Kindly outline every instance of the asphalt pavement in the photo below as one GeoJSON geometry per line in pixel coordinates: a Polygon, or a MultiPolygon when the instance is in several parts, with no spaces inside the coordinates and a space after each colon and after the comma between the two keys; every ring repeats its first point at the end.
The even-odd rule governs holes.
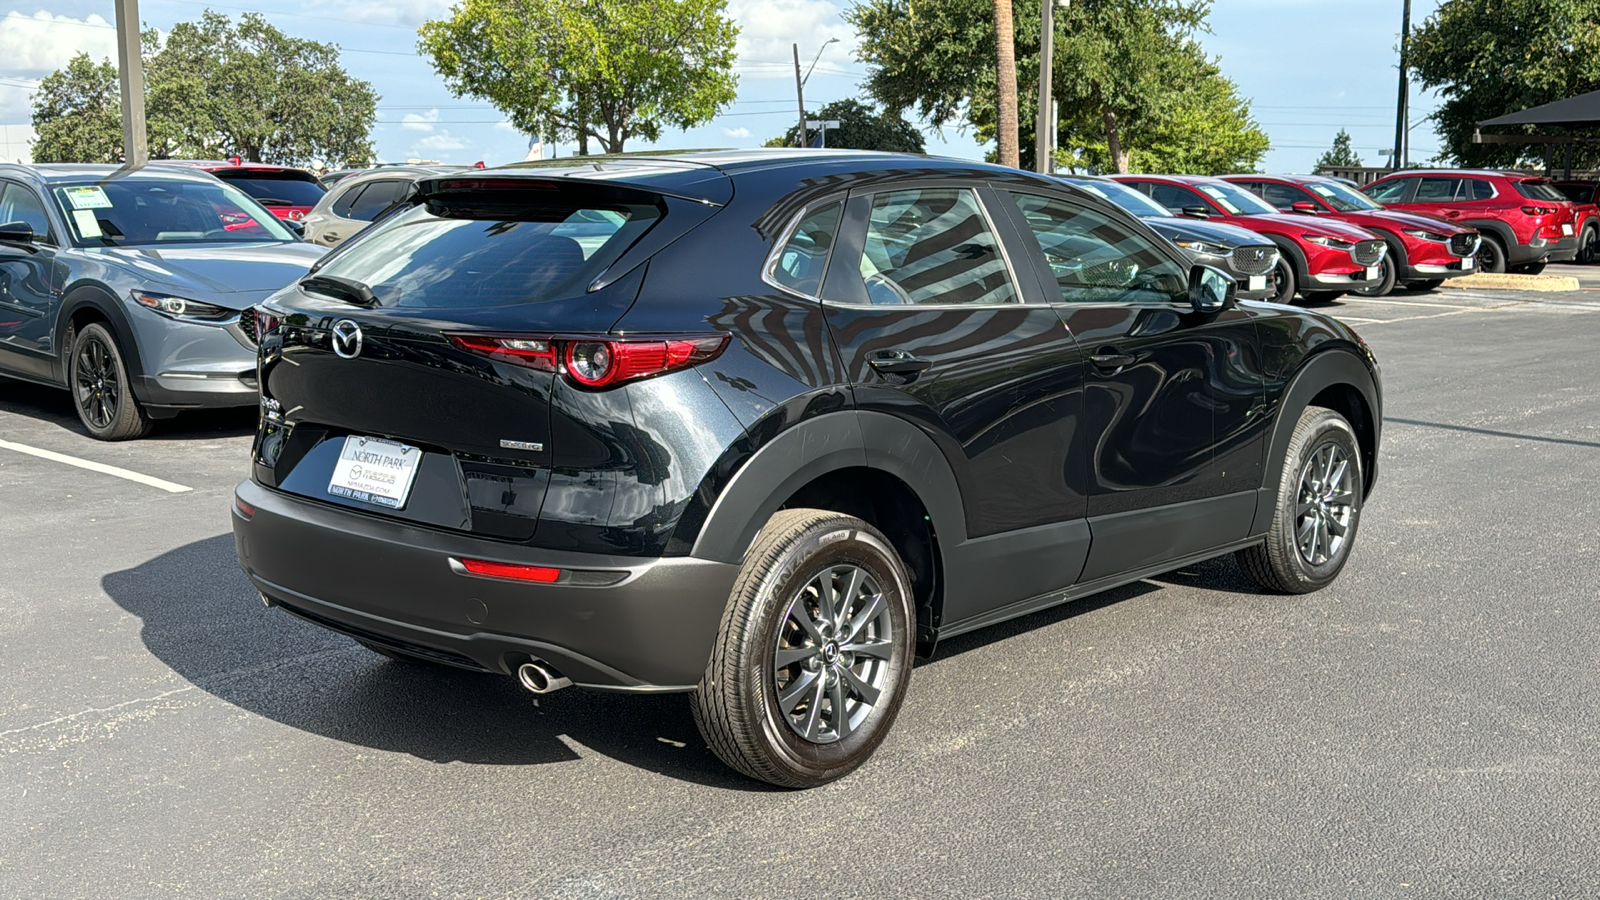
{"type": "Polygon", "coordinates": [[[918,669],[894,732],[864,770],[809,793],[772,790],[728,772],[698,740],[683,696],[633,697],[568,690],[536,700],[507,679],[396,664],[261,604],[237,570],[227,518],[232,485],[245,473],[252,412],[181,416],[141,443],[97,444],[78,429],[65,394],[0,380],[0,897],[498,897],[1592,897],[1600,894],[1600,590],[1600,349],[1600,291],[1542,294],[1448,290],[1323,305],[1361,330],[1383,363],[1388,405],[1380,484],[1365,510],[1352,561],[1334,587],[1304,598],[1259,595],[1226,557],[947,642],[918,669]]]}

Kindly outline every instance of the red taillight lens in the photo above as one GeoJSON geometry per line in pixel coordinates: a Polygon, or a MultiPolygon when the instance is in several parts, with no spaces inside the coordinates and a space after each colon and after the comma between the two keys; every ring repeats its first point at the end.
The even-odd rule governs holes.
{"type": "Polygon", "coordinates": [[[469,573],[477,576],[540,583],[553,583],[561,577],[561,570],[556,568],[510,564],[471,559],[461,559],[461,566],[469,573]]]}
{"type": "Polygon", "coordinates": [[[560,368],[573,382],[588,388],[603,388],[629,381],[668,373],[716,358],[729,342],[726,334],[643,338],[577,337],[548,338],[502,335],[452,335],[449,339],[457,347],[498,360],[548,371],[560,368]]]}
{"type": "Polygon", "coordinates": [[[1553,214],[1559,211],[1557,208],[1538,206],[1523,206],[1522,213],[1529,215],[1544,215],[1553,214]]]}
{"type": "Polygon", "coordinates": [[[244,519],[251,520],[256,513],[256,508],[252,505],[235,496],[234,501],[234,507],[237,513],[244,519]]]}

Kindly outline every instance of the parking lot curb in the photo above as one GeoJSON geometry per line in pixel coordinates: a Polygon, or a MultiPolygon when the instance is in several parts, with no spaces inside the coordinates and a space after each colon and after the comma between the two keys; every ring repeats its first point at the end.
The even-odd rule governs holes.
{"type": "Polygon", "coordinates": [[[1580,287],[1577,277],[1560,275],[1500,273],[1480,273],[1447,280],[1441,287],[1468,289],[1493,289],[1550,292],[1578,291],[1580,287]]]}

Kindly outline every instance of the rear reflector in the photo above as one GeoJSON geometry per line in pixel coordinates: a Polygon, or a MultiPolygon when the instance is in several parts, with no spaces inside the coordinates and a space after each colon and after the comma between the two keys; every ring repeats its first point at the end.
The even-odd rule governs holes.
{"type": "Polygon", "coordinates": [[[247,520],[252,519],[256,512],[256,508],[236,496],[234,499],[234,508],[237,513],[247,520]]]}
{"type": "Polygon", "coordinates": [[[467,573],[483,577],[542,583],[551,583],[557,581],[562,574],[560,569],[546,567],[518,565],[471,559],[461,559],[460,564],[467,573]]]}

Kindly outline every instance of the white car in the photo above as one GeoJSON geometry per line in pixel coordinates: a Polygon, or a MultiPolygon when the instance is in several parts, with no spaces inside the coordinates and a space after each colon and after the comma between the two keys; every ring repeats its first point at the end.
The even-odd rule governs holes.
{"type": "Polygon", "coordinates": [[[347,177],[334,184],[310,212],[300,220],[306,240],[327,247],[336,246],[362,230],[375,219],[407,198],[416,180],[423,177],[457,171],[466,167],[458,166],[384,166],[347,177]]]}

